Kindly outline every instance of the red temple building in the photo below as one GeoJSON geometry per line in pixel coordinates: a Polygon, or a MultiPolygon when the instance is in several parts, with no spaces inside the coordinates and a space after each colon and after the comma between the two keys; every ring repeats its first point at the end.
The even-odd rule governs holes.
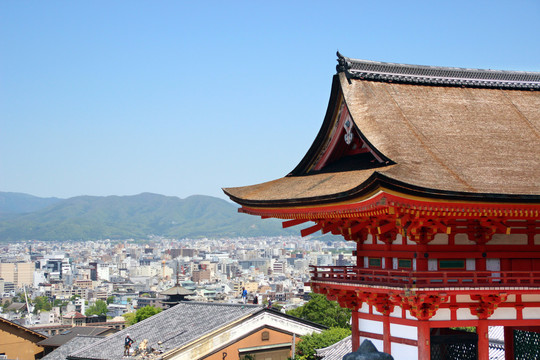
{"type": "Polygon", "coordinates": [[[540,359],[540,73],[419,66],[349,59],[338,54],[337,73],[333,77],[330,99],[324,122],[312,145],[295,169],[283,178],[256,185],[224,189],[225,193],[242,207],[238,211],[266,218],[284,219],[283,227],[305,224],[301,235],[306,236],[319,231],[340,236],[356,244],[356,266],[312,266],[311,289],[352,310],[352,342],[354,351],[364,339],[370,339],[377,348],[399,359],[488,359],[488,328],[503,325],[506,359],[540,359]],[[475,327],[477,333],[455,333],[450,327],[475,327]]]}

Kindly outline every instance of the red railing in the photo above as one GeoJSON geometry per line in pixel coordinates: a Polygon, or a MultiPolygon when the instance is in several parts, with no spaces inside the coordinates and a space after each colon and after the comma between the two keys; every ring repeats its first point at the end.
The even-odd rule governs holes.
{"type": "Polygon", "coordinates": [[[311,281],[326,281],[359,284],[398,287],[492,287],[512,287],[516,286],[535,287],[540,287],[540,271],[531,272],[525,271],[464,271],[460,270],[446,271],[417,271],[395,270],[368,269],[350,266],[311,266],[311,281]]]}

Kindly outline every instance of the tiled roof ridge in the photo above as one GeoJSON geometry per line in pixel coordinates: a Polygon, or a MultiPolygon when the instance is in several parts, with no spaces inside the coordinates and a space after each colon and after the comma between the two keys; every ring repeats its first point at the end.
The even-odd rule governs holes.
{"type": "Polygon", "coordinates": [[[219,306],[240,307],[255,308],[259,308],[263,309],[261,305],[246,304],[228,303],[208,302],[198,301],[180,301],[179,304],[188,305],[196,305],[215,306],[219,306]]]}
{"type": "Polygon", "coordinates": [[[383,62],[346,58],[338,52],[338,64],[336,68],[337,72],[345,72],[349,78],[386,82],[397,82],[424,85],[447,86],[457,86],[491,88],[499,88],[523,90],[540,90],[540,72],[494,70],[417,65],[383,62]]]}
{"type": "Polygon", "coordinates": [[[0,321],[7,323],[9,325],[14,326],[32,334],[40,336],[47,340],[48,336],[38,332],[25,326],[19,324],[2,317],[0,317],[0,321]]]}

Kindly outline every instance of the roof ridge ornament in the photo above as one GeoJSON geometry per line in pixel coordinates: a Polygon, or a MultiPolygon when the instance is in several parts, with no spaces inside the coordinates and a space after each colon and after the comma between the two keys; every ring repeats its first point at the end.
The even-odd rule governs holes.
{"type": "Polygon", "coordinates": [[[345,73],[346,77],[350,85],[351,83],[351,74],[348,69],[351,69],[351,64],[349,60],[350,59],[345,57],[338,51],[337,50],[336,54],[338,58],[337,61],[338,61],[338,65],[336,65],[336,69],[337,73],[341,73],[341,72],[345,73]]]}
{"type": "Polygon", "coordinates": [[[338,50],[336,53],[336,54],[338,58],[337,61],[338,61],[338,65],[336,65],[336,70],[338,73],[341,72],[347,72],[351,67],[351,65],[347,58],[342,55],[338,50]]]}

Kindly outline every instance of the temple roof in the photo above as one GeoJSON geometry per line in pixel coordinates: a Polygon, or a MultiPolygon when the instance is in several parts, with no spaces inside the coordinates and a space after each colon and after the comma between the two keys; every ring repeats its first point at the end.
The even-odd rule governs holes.
{"type": "Polygon", "coordinates": [[[172,296],[177,295],[187,296],[194,295],[194,292],[187,289],[181,286],[177,285],[169,289],[165,290],[160,293],[162,295],[172,296]]]}
{"type": "Polygon", "coordinates": [[[319,134],[305,156],[294,170],[283,178],[256,185],[223,189],[233,200],[245,206],[297,206],[330,202],[345,202],[371,195],[381,187],[418,196],[441,198],[447,200],[540,202],[540,90],[540,73],[435,67],[386,63],[349,59],[338,54],[338,73],[334,77],[328,110],[319,134]]]}

